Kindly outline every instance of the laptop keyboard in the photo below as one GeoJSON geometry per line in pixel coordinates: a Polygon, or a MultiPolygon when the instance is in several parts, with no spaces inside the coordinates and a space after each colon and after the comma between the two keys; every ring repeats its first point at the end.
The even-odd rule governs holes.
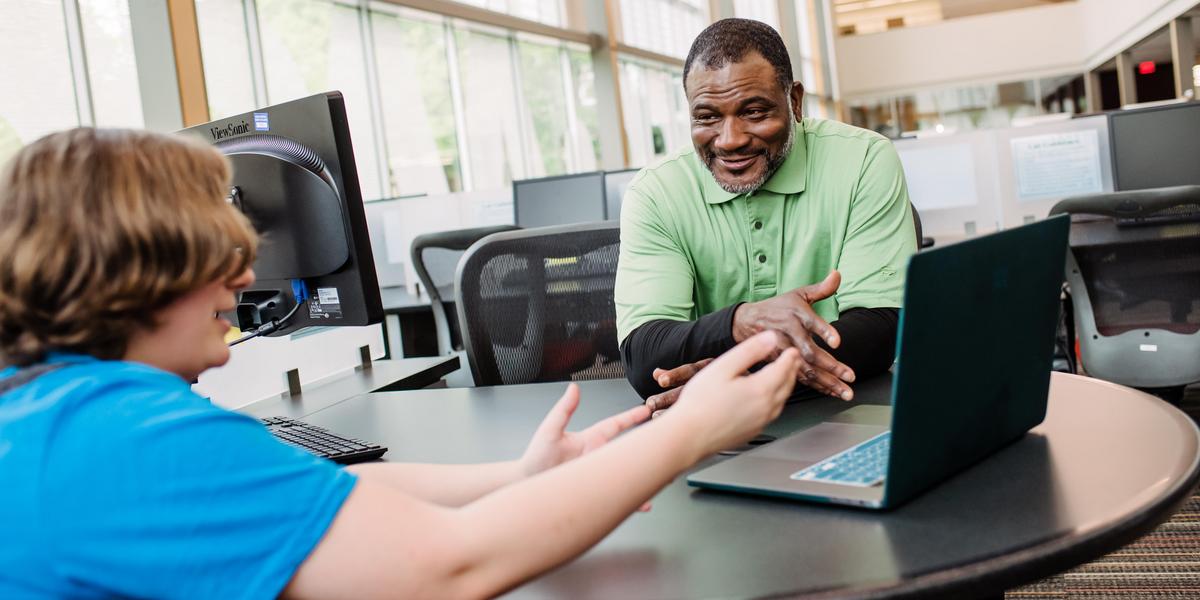
{"type": "Polygon", "coordinates": [[[887,431],[799,471],[791,475],[791,479],[810,482],[817,482],[868,487],[875,485],[884,480],[887,468],[890,442],[890,431],[887,431]]]}

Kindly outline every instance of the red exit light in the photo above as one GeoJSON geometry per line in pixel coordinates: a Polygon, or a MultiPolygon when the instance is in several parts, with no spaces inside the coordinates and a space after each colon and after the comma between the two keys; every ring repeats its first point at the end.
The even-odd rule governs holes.
{"type": "Polygon", "coordinates": [[[1151,61],[1143,61],[1138,64],[1138,73],[1142,75],[1147,75],[1152,74],[1156,72],[1156,66],[1155,62],[1151,61]]]}

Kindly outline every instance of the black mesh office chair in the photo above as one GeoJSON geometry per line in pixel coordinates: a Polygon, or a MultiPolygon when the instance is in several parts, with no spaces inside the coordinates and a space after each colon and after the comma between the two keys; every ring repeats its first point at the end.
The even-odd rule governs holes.
{"type": "Polygon", "coordinates": [[[451,354],[462,347],[456,315],[444,309],[447,295],[452,299],[455,273],[459,261],[464,252],[475,242],[490,234],[517,229],[514,225],[501,225],[422,234],[414,238],[410,250],[411,260],[422,286],[430,297],[438,340],[438,351],[440,355],[451,354]]]}
{"type": "Polygon", "coordinates": [[[931,238],[923,237],[923,228],[920,216],[914,204],[912,204],[910,200],[910,208],[912,213],[914,224],[918,251],[927,248],[934,246],[935,241],[931,238]]]}
{"type": "Polygon", "coordinates": [[[457,311],[463,330],[463,341],[476,386],[536,382],[614,378],[625,376],[617,345],[613,293],[619,249],[619,223],[604,222],[526,229],[489,235],[471,247],[462,258],[456,279],[457,311]]]}
{"type": "Polygon", "coordinates": [[[1200,186],[1175,187],[1082,196],[1065,199],[1051,208],[1050,215],[1069,213],[1072,220],[1066,272],[1083,370],[1089,375],[1153,392],[1169,400],[1178,400],[1185,385],[1200,381],[1200,186]]]}

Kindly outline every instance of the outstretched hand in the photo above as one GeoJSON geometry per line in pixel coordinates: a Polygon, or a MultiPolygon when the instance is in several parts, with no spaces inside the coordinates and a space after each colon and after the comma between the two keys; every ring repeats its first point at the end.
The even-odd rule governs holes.
{"type": "Polygon", "coordinates": [[[579,404],[580,396],[578,385],[572,383],[544,419],[534,434],[520,462],[524,475],[530,476],[576,458],[600,447],[631,427],[646,420],[651,412],[646,406],[638,406],[603,420],[581,431],[575,432],[565,431],[568,423],[579,404]]]}
{"type": "Polygon", "coordinates": [[[755,373],[746,375],[748,369],[766,359],[777,350],[779,332],[765,331],[750,338],[725,353],[695,375],[684,388],[675,408],[669,411],[664,421],[678,420],[691,421],[691,429],[702,444],[702,455],[741,444],[762,430],[764,426],[778,416],[794,386],[801,361],[798,349],[788,347],[773,361],[755,373]]]}

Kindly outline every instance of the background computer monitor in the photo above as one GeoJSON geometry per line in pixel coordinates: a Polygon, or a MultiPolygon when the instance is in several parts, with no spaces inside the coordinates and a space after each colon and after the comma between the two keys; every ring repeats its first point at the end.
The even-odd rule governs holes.
{"type": "Polygon", "coordinates": [[[513,181],[513,199],[514,221],[516,225],[527,228],[606,220],[605,172],[592,172],[518,181],[513,181]]]}
{"type": "Polygon", "coordinates": [[[1121,191],[1194,184],[1200,184],[1200,103],[1192,103],[1111,112],[1109,125],[1113,156],[1115,190],[1121,191]]]}
{"type": "Polygon", "coordinates": [[[245,331],[287,315],[297,303],[298,280],[304,282],[309,297],[288,321],[271,335],[282,335],[307,326],[369,325],[382,321],[383,313],[343,97],[339,92],[327,92],[188,128],[182,132],[208,141],[228,156],[234,170],[230,200],[246,214],[262,237],[254,267],[258,281],[243,292],[235,317],[237,326],[245,331]]]}
{"type": "Polygon", "coordinates": [[[606,203],[606,220],[619,220],[622,201],[626,189],[640,169],[635,168],[616,171],[608,171],[604,173],[604,180],[606,203]]]}

